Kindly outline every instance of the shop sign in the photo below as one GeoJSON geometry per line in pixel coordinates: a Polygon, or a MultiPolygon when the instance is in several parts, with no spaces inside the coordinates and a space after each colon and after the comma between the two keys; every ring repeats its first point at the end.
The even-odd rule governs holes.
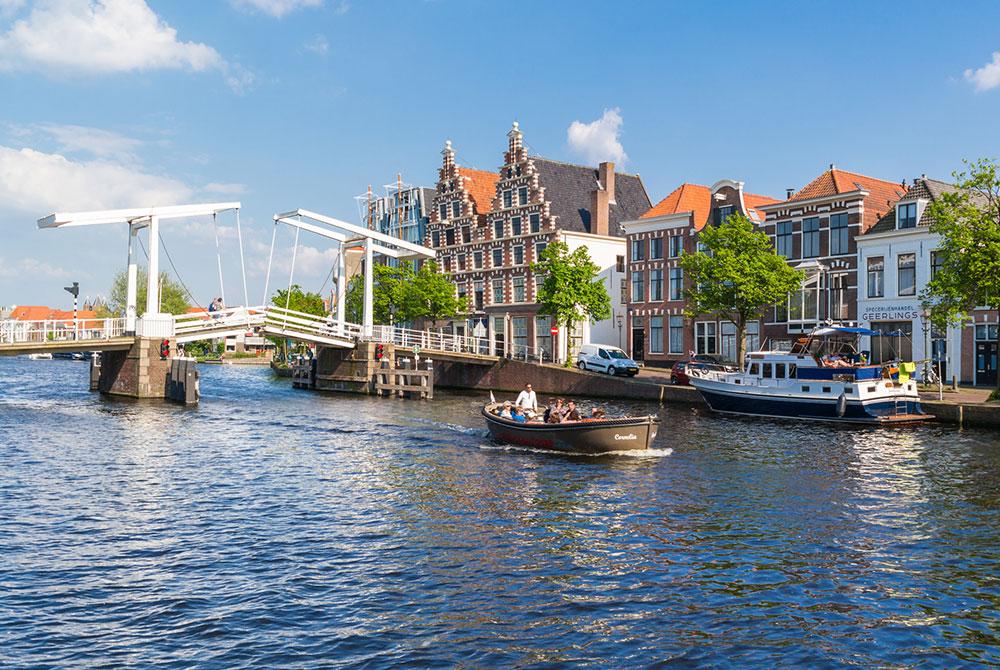
{"type": "Polygon", "coordinates": [[[866,321],[893,321],[912,320],[921,318],[921,310],[918,305],[910,304],[899,304],[890,303],[886,304],[865,305],[859,320],[866,321]]]}

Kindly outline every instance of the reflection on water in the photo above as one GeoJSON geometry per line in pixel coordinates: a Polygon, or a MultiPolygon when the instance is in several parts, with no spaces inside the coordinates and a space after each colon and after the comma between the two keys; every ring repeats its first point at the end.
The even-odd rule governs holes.
{"type": "MultiPolygon", "coordinates": [[[[851,429],[719,418],[688,407],[659,409],[665,420],[654,457],[565,457],[499,448],[486,440],[475,394],[446,395],[427,403],[296,392],[261,369],[203,367],[203,404],[198,408],[103,400],[85,390],[86,367],[67,361],[0,360],[0,658],[6,666],[150,665],[236,667],[359,665],[476,666],[591,664],[727,667],[782,666],[947,667],[999,662],[1000,441],[996,434],[929,425],[901,430],[851,429]]],[[[621,402],[608,409],[643,414],[658,408],[621,402]]]]}

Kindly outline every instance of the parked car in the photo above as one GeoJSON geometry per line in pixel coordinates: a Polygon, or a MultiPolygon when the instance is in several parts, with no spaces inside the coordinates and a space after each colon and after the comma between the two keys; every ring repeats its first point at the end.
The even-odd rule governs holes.
{"type": "Polygon", "coordinates": [[[703,355],[697,355],[690,359],[675,362],[671,369],[671,384],[676,385],[690,385],[690,382],[687,370],[691,368],[707,370],[729,371],[733,369],[725,365],[720,360],[711,356],[703,355]]]}
{"type": "Polygon", "coordinates": [[[633,360],[620,348],[608,345],[596,344],[586,344],[581,347],[577,357],[577,367],[582,370],[598,371],[613,375],[624,374],[634,377],[639,371],[639,365],[633,360]]]}

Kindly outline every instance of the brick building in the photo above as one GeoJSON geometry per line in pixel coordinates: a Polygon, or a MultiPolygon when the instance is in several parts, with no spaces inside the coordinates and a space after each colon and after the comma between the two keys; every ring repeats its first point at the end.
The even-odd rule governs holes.
{"type": "Polygon", "coordinates": [[[763,228],[773,239],[778,252],[788,259],[789,264],[804,271],[806,275],[801,290],[790,295],[786,303],[777,306],[766,316],[762,336],[771,340],[771,347],[781,347],[828,319],[842,324],[858,321],[858,258],[856,238],[871,229],[907,192],[902,184],[845,171],[832,166],[797,192],[790,191],[784,201],[760,206],[766,217],[763,228]]]}
{"type": "MultiPolygon", "coordinates": [[[[584,245],[600,268],[617,314],[625,313],[621,299],[621,282],[624,278],[624,241],[619,223],[638,217],[650,208],[650,200],[638,176],[614,172],[614,163],[603,163],[596,168],[564,163],[529,155],[517,123],[513,125],[498,173],[458,167],[450,141],[446,146],[424,243],[436,250],[441,268],[453,276],[459,295],[466,300],[469,316],[440,325],[456,333],[489,338],[496,353],[520,355],[526,351],[552,358],[551,318],[539,314],[535,295],[543,277],[534,275],[529,268],[548,244],[561,239],[572,249],[584,245]]],[[[573,333],[578,341],[613,341],[615,317],[596,324],[583,324],[573,333]]],[[[559,332],[557,344],[562,356],[566,351],[565,333],[559,332]]]]}
{"type": "MultiPolygon", "coordinates": [[[[628,350],[632,357],[652,366],[669,366],[693,352],[717,356],[729,360],[736,357],[735,326],[727,320],[707,314],[691,320],[684,315],[686,280],[679,263],[681,254],[696,252],[697,233],[711,223],[718,223],[735,213],[742,214],[759,224],[765,218],[759,207],[777,202],[774,198],[744,192],[743,182],[721,180],[712,186],[684,183],[638,219],[624,223],[628,250],[628,350]]],[[[748,345],[755,348],[760,324],[748,324],[748,345]]]]}

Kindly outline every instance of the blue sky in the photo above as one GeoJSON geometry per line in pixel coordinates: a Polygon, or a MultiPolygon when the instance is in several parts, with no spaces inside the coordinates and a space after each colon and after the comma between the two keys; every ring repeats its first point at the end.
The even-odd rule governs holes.
{"type": "MultiPolygon", "coordinates": [[[[301,207],[357,221],[354,196],[403,174],[404,181],[433,186],[444,140],[453,140],[461,164],[489,170],[500,165],[510,123],[517,119],[533,153],[576,163],[616,158],[626,171],[640,173],[654,202],[684,181],[710,184],[723,177],[744,180],[749,191],[777,196],[810,180],[830,164],[894,181],[926,174],[945,179],[964,157],[1000,156],[1000,2],[866,3],[477,2],[473,1],[370,2],[334,0],[35,0],[0,0],[0,304],[67,304],[62,285],[76,278],[86,295],[105,294],[114,273],[125,265],[124,229],[35,230],[34,220],[52,211],[241,199],[252,301],[259,300],[273,213],[301,207]]],[[[164,225],[163,236],[182,277],[203,304],[218,293],[211,223],[194,221],[164,225]]],[[[322,283],[332,256],[320,240],[304,241],[296,279],[315,291],[322,283]]],[[[229,219],[223,227],[228,301],[234,303],[240,273],[229,219]]],[[[286,274],[292,237],[283,230],[278,264],[286,274]]]]}

